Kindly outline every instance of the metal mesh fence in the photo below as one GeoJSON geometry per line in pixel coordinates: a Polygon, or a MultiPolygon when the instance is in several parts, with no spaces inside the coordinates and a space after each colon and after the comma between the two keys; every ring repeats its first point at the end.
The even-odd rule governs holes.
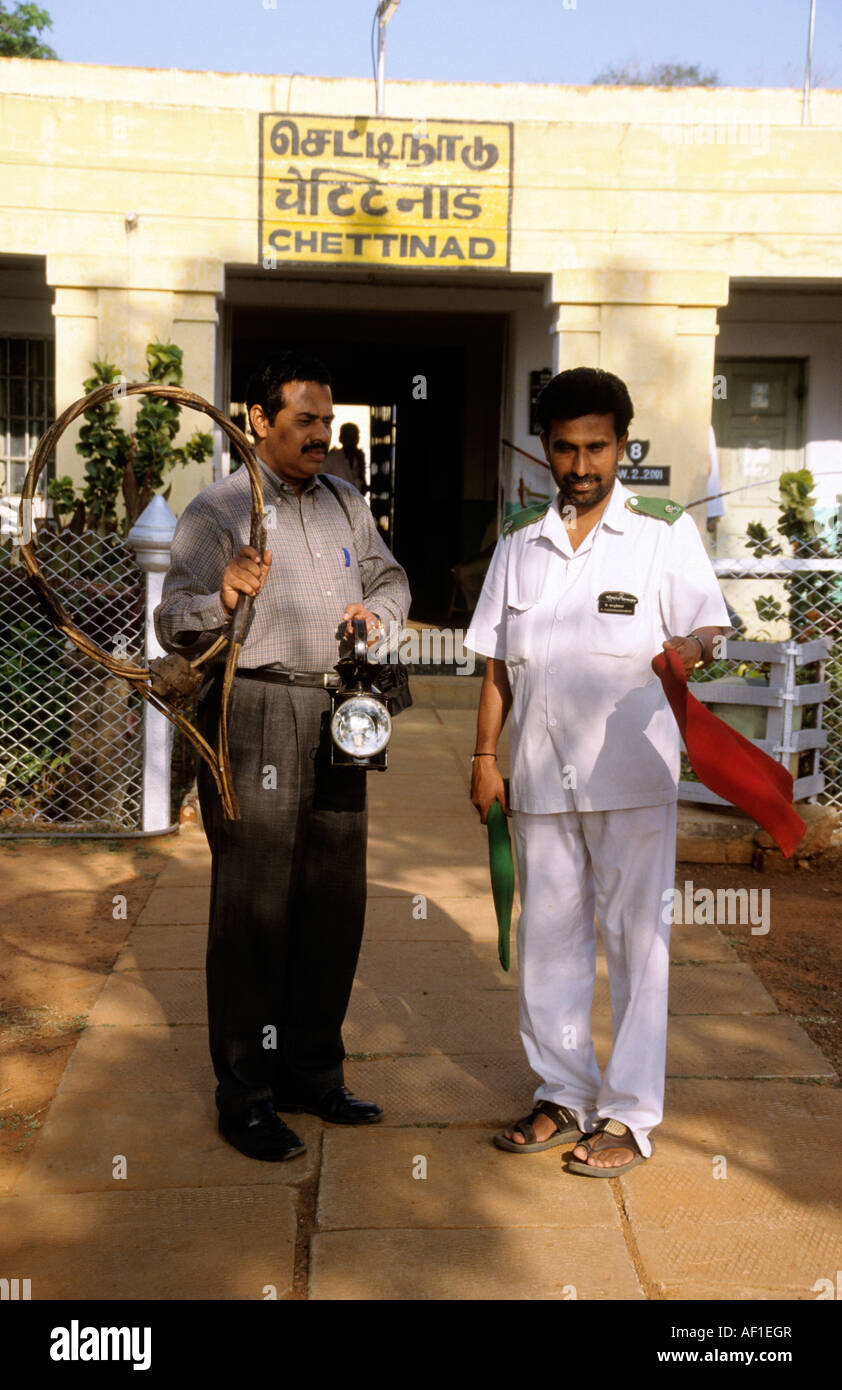
{"type": "MultiPolygon", "coordinates": [[[[141,829],[143,740],[142,700],[126,683],[83,655],[48,623],[28,582],[11,537],[0,545],[0,836],[39,833],[125,833],[141,829]]],[[[39,564],[54,591],[80,629],[121,659],[140,660],[144,650],[145,583],[131,550],[115,536],[40,533],[38,545],[39,564]]]]}
{"type": "MultiPolygon", "coordinates": [[[[825,704],[797,707],[798,729],[819,729],[821,748],[803,751],[790,768],[795,778],[822,771],[825,785],[815,798],[821,803],[842,807],[842,560],[822,553],[819,544],[814,549],[802,544],[796,558],[777,556],[713,561],[739,637],[751,641],[808,643],[820,637],[830,641],[829,657],[798,666],[795,678],[797,686],[828,682],[829,694],[825,704]]],[[[739,677],[749,682],[768,678],[769,670],[761,661],[724,660],[713,664],[702,675],[703,681],[739,677]]],[[[745,728],[749,737],[762,737],[762,733],[745,728]]]]}

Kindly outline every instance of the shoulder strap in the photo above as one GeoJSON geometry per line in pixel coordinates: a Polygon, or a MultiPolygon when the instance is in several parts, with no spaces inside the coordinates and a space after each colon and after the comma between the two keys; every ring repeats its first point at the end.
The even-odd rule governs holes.
{"type": "Polygon", "coordinates": [[[353,535],[354,525],[350,512],[343,499],[341,493],[326,475],[319,475],[319,480],[338,501],[350,525],[353,535]]]}
{"type": "Polygon", "coordinates": [[[669,525],[673,524],[684,511],[684,507],[670,500],[661,498],[637,495],[632,495],[626,502],[626,507],[632,511],[664,521],[669,525]]]}
{"type": "Polygon", "coordinates": [[[327,476],[323,475],[319,475],[319,480],[336,499],[343,511],[350,527],[352,540],[354,543],[355,551],[359,561],[359,552],[356,551],[356,535],[354,519],[348,506],[341,492],[327,476]]]}
{"type": "Polygon", "coordinates": [[[501,528],[501,535],[507,537],[516,531],[543,518],[552,503],[548,502],[544,504],[533,504],[515,513],[504,521],[501,528]]]}

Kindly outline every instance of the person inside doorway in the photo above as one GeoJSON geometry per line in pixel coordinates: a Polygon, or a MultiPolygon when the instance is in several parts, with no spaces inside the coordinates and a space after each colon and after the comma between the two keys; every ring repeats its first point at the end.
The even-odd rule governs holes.
{"type": "Polygon", "coordinates": [[[365,455],[359,447],[360,433],[358,426],[352,422],[347,422],[341,426],[339,433],[340,447],[331,449],[328,453],[325,462],[324,471],[329,475],[338,477],[353,485],[363,495],[369,490],[365,478],[365,455]]]}

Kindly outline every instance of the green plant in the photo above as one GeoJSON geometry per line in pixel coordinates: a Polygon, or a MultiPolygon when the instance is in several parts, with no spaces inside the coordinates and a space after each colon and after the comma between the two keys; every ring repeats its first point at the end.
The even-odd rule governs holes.
{"type": "MultiPolygon", "coordinates": [[[[781,581],[787,603],[772,594],[762,595],[755,599],[755,609],[759,620],[764,623],[787,620],[794,640],[803,642],[822,634],[822,620],[831,614],[839,596],[839,581],[835,574],[814,571],[790,574],[781,581]]],[[[780,537],[789,544],[792,557],[815,559],[835,559],[842,551],[838,527],[835,521],[823,531],[815,521],[814,477],[807,468],[781,474],[779,481],[779,518],[775,529],[780,537]]],[[[784,555],[782,543],[773,538],[762,523],[752,522],[747,525],[746,539],[749,550],[758,558],[784,555]]]]}
{"type": "MultiPolygon", "coordinates": [[[[837,559],[842,552],[842,544],[837,517],[822,528],[815,519],[814,477],[808,468],[782,473],[779,480],[779,515],[775,529],[780,540],[773,537],[761,522],[748,523],[746,537],[748,547],[757,558],[788,555],[801,559],[837,559]]],[[[791,639],[802,643],[817,637],[830,635],[839,611],[842,588],[839,575],[829,570],[791,572],[780,581],[784,599],[774,594],[761,595],[754,600],[756,614],[761,623],[785,622],[791,639]]],[[[833,652],[825,664],[825,679],[830,682],[831,692],[826,709],[825,722],[831,740],[822,757],[825,773],[832,782],[839,781],[840,741],[839,709],[842,698],[842,663],[833,652]]],[[[817,665],[811,664],[797,668],[797,684],[809,684],[818,679],[817,665]]],[[[815,726],[815,707],[806,707],[802,728],[815,726]]],[[[803,772],[807,771],[811,755],[803,754],[803,772]]]]}
{"type": "MultiPolygon", "coordinates": [[[[177,465],[203,461],[212,453],[213,439],[209,433],[196,430],[183,447],[172,444],[179,430],[181,407],[174,402],[144,395],[131,433],[120,426],[120,395],[125,378],[115,365],[103,360],[92,362],[93,375],[83,383],[86,394],[108,384],[113,387],[112,398],[84,413],[85,424],[80,428],[77,451],[85,460],[85,484],[81,497],[77,496],[71,479],[67,475],[48,483],[48,495],[53,503],[57,529],[92,530],[102,535],[117,531],[125,535],[160,488],[167,473],[177,465]],[[125,514],[118,526],[117,501],[121,493],[125,514]],[[66,524],[62,518],[72,510],[72,517],[66,524]]],[[[183,380],[182,351],[176,344],[153,342],[145,350],[149,382],[181,386],[183,380]]]]}
{"type": "Polygon", "coordinates": [[[61,774],[65,763],[63,751],[70,714],[62,663],[62,638],[35,615],[31,622],[16,606],[11,598],[18,583],[18,570],[12,563],[14,551],[12,537],[0,541],[0,592],[5,620],[0,627],[2,642],[0,649],[0,810],[12,808],[22,794],[46,796],[61,774]]]}

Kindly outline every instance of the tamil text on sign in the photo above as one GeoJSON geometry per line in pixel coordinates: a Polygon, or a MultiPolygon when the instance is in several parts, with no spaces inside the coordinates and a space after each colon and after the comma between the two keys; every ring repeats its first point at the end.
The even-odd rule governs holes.
{"type": "Polygon", "coordinates": [[[260,118],[260,260],[265,267],[304,262],[447,268],[508,268],[509,259],[512,147],[511,124],[277,115],[265,112],[260,118]]]}

